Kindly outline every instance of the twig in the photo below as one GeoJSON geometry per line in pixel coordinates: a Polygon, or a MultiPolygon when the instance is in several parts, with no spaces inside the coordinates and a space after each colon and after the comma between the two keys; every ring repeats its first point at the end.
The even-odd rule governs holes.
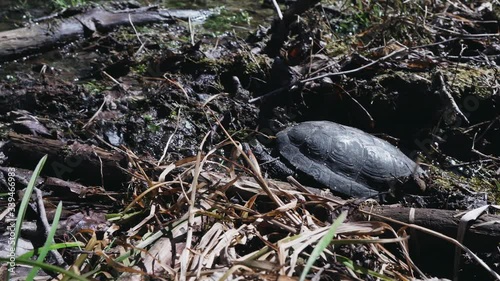
{"type": "MultiPolygon", "coordinates": [[[[104,188],[104,182],[103,165],[102,158],[98,155],[96,151],[93,149],[93,153],[97,158],[98,160],[99,158],[100,168],[101,183],[101,187],[104,188]]],[[[94,146],[92,146],[92,148],[96,147],[94,146]]]]}
{"type": "MultiPolygon", "coordinates": [[[[46,211],[44,205],[43,198],[41,190],[35,187],[34,190],[36,195],[38,212],[40,219],[44,228],[44,234],[45,238],[47,238],[51,228],[46,215],[46,211]]],[[[64,265],[66,264],[61,254],[56,250],[51,250],[50,252],[54,257],[59,265],[64,265]]],[[[52,241],[50,242],[54,243],[56,242],[52,241]]]]}
{"type": "Polygon", "coordinates": [[[128,230],[129,236],[131,236],[135,235],[140,228],[146,224],[149,220],[155,216],[156,212],[157,205],[155,204],[154,203],[151,207],[149,215],[146,217],[140,222],[135,226],[128,230]]]}
{"type": "Polygon", "coordinates": [[[163,153],[161,157],[158,161],[157,165],[159,166],[162,161],[163,161],[165,157],[169,146],[171,142],[179,127],[181,114],[181,109],[180,106],[177,115],[176,126],[173,133],[170,135],[164,148],[163,153]]]}
{"type": "Polygon", "coordinates": [[[107,101],[107,96],[105,96],[103,101],[100,107],[89,120],[82,128],[85,129],[94,121],[102,110],[107,101]]]}
{"type": "Polygon", "coordinates": [[[272,0],[272,2],[278,15],[278,18],[281,20],[283,20],[283,15],[279,6],[276,0],[272,0]]]}
{"type": "MultiPolygon", "coordinates": [[[[97,138],[100,141],[110,148],[116,151],[128,156],[132,158],[131,156],[128,152],[121,149],[111,144],[106,141],[101,137],[93,132],[93,137],[97,138]]],[[[134,159],[138,159],[140,158],[135,155],[132,155],[135,157],[133,157],[134,159]]]]}
{"type": "MultiPolygon", "coordinates": [[[[469,223],[472,221],[476,221],[480,215],[484,213],[488,208],[489,210],[489,205],[486,205],[467,212],[466,214],[461,217],[459,223],[457,231],[457,241],[462,244],[464,239],[465,234],[468,228],[469,223]]],[[[461,248],[457,246],[455,248],[454,267],[453,276],[454,281],[458,280],[459,273],[461,260],[461,248]]]]}
{"type": "Polygon", "coordinates": [[[344,205],[348,202],[339,197],[334,197],[333,195],[329,194],[325,196],[322,195],[320,191],[317,190],[319,189],[309,189],[296,180],[294,177],[288,175],[287,180],[288,182],[309,197],[318,199],[322,199],[340,206],[340,205],[344,205]]]}
{"type": "MultiPolygon", "coordinates": [[[[286,86],[291,87],[300,83],[304,83],[328,77],[350,74],[361,70],[383,61],[405,51],[418,49],[421,48],[425,48],[434,46],[449,42],[455,41],[461,38],[452,38],[445,40],[439,42],[411,47],[409,47],[399,44],[402,48],[394,51],[387,55],[369,63],[358,68],[350,70],[338,72],[332,72],[317,76],[301,80],[293,84],[286,86]]],[[[248,102],[252,103],[277,94],[287,87],[282,87],[277,89],[258,97],[249,100],[248,102]]],[[[332,63],[319,70],[315,71],[313,74],[325,69],[335,65],[332,63]]]]}
{"type": "Polygon", "coordinates": [[[441,93],[445,95],[444,96],[448,102],[448,104],[467,124],[471,124],[467,118],[462,112],[458,106],[450,92],[448,90],[442,74],[441,72],[437,72],[436,74],[438,79],[441,85],[441,93]]]}
{"type": "Polygon", "coordinates": [[[137,51],[134,55],[134,57],[138,55],[144,48],[145,44],[140,38],[139,34],[133,23],[131,16],[131,14],[129,14],[128,17],[129,17],[129,21],[134,31],[137,38],[141,45],[137,51]]]}
{"type": "Polygon", "coordinates": [[[273,96],[277,94],[286,89],[286,87],[282,87],[280,88],[279,88],[263,95],[249,100],[248,102],[250,103],[254,103],[255,102],[271,96],[273,96]]]}
{"type": "Polygon", "coordinates": [[[432,27],[435,28],[435,29],[446,32],[455,36],[460,37],[460,39],[474,39],[488,37],[500,37],[500,33],[493,33],[473,34],[465,34],[454,31],[439,27],[435,26],[432,27]]]}
{"type": "MultiPolygon", "coordinates": [[[[351,73],[356,72],[373,65],[377,63],[385,60],[401,52],[406,51],[436,46],[441,44],[450,42],[458,40],[463,38],[456,37],[454,38],[448,39],[433,43],[409,47],[399,44],[402,48],[391,53],[387,55],[358,68],[341,72],[323,74],[323,75],[305,79],[300,81],[302,83],[320,79],[325,77],[342,75],[351,73]]],[[[314,72],[316,73],[324,69],[334,66],[335,64],[332,63],[319,70],[314,72]]]]}
{"type": "Polygon", "coordinates": [[[342,75],[353,73],[369,67],[387,59],[398,54],[408,50],[409,48],[405,46],[401,49],[395,51],[387,55],[369,63],[360,67],[355,69],[338,72],[332,73],[328,73],[314,77],[309,78],[299,81],[303,83],[320,79],[327,77],[337,76],[342,75]]]}
{"type": "Polygon", "coordinates": [[[458,71],[459,64],[463,53],[466,48],[466,47],[462,42],[461,45],[461,49],[460,51],[458,60],[456,64],[455,65],[455,69],[452,81],[450,84],[453,85],[455,84],[456,79],[458,71]]]}
{"type": "Polygon", "coordinates": [[[500,158],[488,155],[485,154],[475,149],[475,141],[477,134],[477,132],[474,136],[474,139],[473,139],[471,151],[476,154],[483,157],[497,161],[500,161],[500,158]]]}
{"type": "MultiPolygon", "coordinates": [[[[245,160],[249,165],[253,173],[253,175],[256,180],[260,185],[264,191],[270,198],[272,200],[280,207],[284,206],[284,202],[277,196],[271,190],[268,185],[266,181],[263,177],[261,173],[258,173],[258,169],[252,162],[246,153],[242,150],[240,146],[238,146],[232,137],[222,125],[217,118],[216,121],[227,137],[239,151],[240,154],[245,160]]],[[[295,214],[288,212],[283,213],[296,225],[300,225],[301,223],[300,217],[295,214]]]]}
{"type": "Polygon", "coordinates": [[[180,89],[183,93],[187,100],[188,98],[189,100],[189,96],[188,94],[184,88],[180,83],[166,77],[167,73],[166,72],[163,76],[163,78],[180,89]]]}
{"type": "Polygon", "coordinates": [[[191,20],[191,17],[189,17],[188,20],[188,25],[190,33],[191,45],[193,46],[195,45],[194,40],[194,31],[191,20]]]}
{"type": "Polygon", "coordinates": [[[181,263],[179,281],[185,281],[188,268],[189,264],[189,254],[191,251],[193,235],[194,230],[193,227],[195,219],[195,213],[197,212],[197,208],[195,206],[195,202],[198,184],[198,180],[200,173],[203,164],[201,158],[202,153],[201,152],[206,140],[211,133],[212,132],[208,132],[204,137],[199,147],[196,159],[193,178],[191,185],[190,192],[191,192],[189,209],[188,210],[188,228],[186,236],[186,242],[185,247],[181,253],[180,262],[181,263]]]}
{"type": "Polygon", "coordinates": [[[113,77],[106,72],[107,71],[102,71],[102,75],[103,74],[112,81],[123,89],[124,89],[119,81],[118,81],[113,77]]]}
{"type": "Polygon", "coordinates": [[[370,121],[370,124],[373,128],[375,122],[373,118],[366,108],[361,104],[358,100],[351,96],[351,94],[341,87],[339,87],[355,104],[359,106],[363,112],[364,112],[370,121]]]}
{"type": "MultiPolygon", "coordinates": [[[[500,120],[500,116],[497,116],[495,119],[491,120],[491,122],[489,124],[479,137],[479,139],[482,139],[486,134],[492,127],[495,123],[495,122],[500,120]]],[[[476,142],[476,138],[474,138],[474,143],[476,142]]]]}

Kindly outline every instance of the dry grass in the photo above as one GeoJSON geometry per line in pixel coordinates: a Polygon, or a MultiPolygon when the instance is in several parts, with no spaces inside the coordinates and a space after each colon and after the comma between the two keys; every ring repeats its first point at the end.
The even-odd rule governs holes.
{"type": "Polygon", "coordinates": [[[362,221],[350,219],[351,215],[357,212],[358,202],[344,201],[320,191],[313,192],[300,185],[264,179],[255,161],[239,149],[239,158],[227,159],[217,153],[225,146],[233,146],[233,142],[229,141],[205,154],[170,165],[164,166],[160,178],[154,180],[147,178],[143,172],[136,179],[135,186],[143,186],[139,182],[147,184],[148,188],[134,191],[137,195],[124,211],[124,219],[114,222],[126,232],[126,237],[121,237],[121,245],[103,239],[109,250],[95,251],[107,265],[99,265],[94,269],[107,274],[147,275],[162,280],[298,280],[314,248],[321,247],[320,254],[309,272],[308,279],[329,276],[343,280],[365,280],[369,275],[380,280],[407,280],[411,278],[415,269],[409,257],[402,255],[396,256],[384,247],[384,243],[397,243],[401,252],[405,254],[407,235],[399,234],[386,223],[374,221],[362,221]],[[350,215],[336,229],[333,238],[318,246],[319,240],[329,232],[330,222],[343,212],[350,215]],[[130,220],[125,214],[137,213],[143,214],[141,221],[124,229],[130,220]],[[363,259],[352,260],[354,252],[366,258],[364,266],[358,265],[363,259]]]}

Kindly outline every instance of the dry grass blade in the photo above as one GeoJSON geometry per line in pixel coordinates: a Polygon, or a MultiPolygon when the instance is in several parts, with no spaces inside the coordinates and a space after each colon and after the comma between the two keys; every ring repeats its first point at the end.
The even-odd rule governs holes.
{"type": "MultiPolygon", "coordinates": [[[[257,164],[256,161],[252,161],[241,149],[230,135],[220,123],[218,122],[222,129],[226,135],[230,140],[239,150],[244,159],[249,165],[253,173],[253,175],[262,188],[271,199],[279,206],[283,206],[284,204],[279,197],[274,194],[270,189],[266,181],[260,172],[260,168],[257,164]]],[[[289,212],[284,213],[291,219],[294,224],[298,225],[302,224],[298,216],[289,212]]]]}
{"type": "Polygon", "coordinates": [[[189,263],[189,254],[191,250],[192,241],[193,233],[193,227],[194,217],[196,212],[195,203],[196,195],[196,191],[198,184],[198,179],[200,171],[202,165],[201,156],[201,151],[204,143],[209,134],[206,134],[203,140],[198,153],[197,156],[193,178],[190,191],[191,193],[189,210],[188,211],[188,228],[186,240],[186,245],[181,255],[180,262],[180,273],[179,280],[183,281],[187,278],[186,274],[188,269],[189,263]]]}

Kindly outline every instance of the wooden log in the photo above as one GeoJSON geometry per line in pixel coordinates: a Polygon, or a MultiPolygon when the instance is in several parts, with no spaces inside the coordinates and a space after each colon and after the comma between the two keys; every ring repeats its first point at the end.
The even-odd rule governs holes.
{"type": "MultiPolygon", "coordinates": [[[[410,219],[411,208],[407,208],[386,206],[380,206],[370,210],[366,207],[364,210],[400,221],[406,223],[412,223],[441,233],[453,238],[457,238],[457,231],[461,216],[456,216],[464,211],[459,211],[435,209],[415,208],[412,222],[410,219]]],[[[484,214],[476,221],[471,223],[465,236],[466,242],[483,244],[489,241],[492,243],[500,243],[500,217],[499,215],[484,214]],[[499,222],[499,223],[486,223],[488,222],[499,222]]]]}
{"type": "Polygon", "coordinates": [[[100,8],[95,8],[67,18],[47,20],[36,23],[23,28],[0,32],[0,62],[1,62],[43,52],[79,39],[85,37],[91,36],[97,32],[107,32],[121,25],[130,25],[131,21],[135,25],[142,25],[150,23],[170,21],[180,18],[181,19],[206,17],[212,13],[207,11],[183,10],[173,10],[157,9],[153,7],[144,7],[146,8],[131,9],[113,12],[100,8]]]}
{"type": "Polygon", "coordinates": [[[107,190],[117,190],[126,182],[130,179],[130,175],[123,169],[127,167],[127,162],[125,156],[115,151],[108,151],[99,147],[79,143],[75,141],[67,142],[28,135],[23,135],[11,132],[9,135],[9,142],[5,153],[9,159],[9,165],[23,168],[32,169],[44,155],[48,154],[48,159],[42,172],[43,174],[63,179],[72,180],[88,185],[104,186],[107,190]]]}
{"type": "MultiPolygon", "coordinates": [[[[453,276],[455,251],[455,246],[449,242],[429,234],[410,228],[405,229],[410,236],[409,244],[411,256],[414,262],[424,271],[434,276],[438,276],[450,278],[453,276]]],[[[456,239],[460,217],[456,215],[465,211],[442,210],[436,209],[415,209],[413,219],[410,220],[410,208],[396,208],[388,206],[381,206],[373,209],[365,208],[364,210],[406,223],[418,225],[435,231],[456,239]]],[[[470,223],[469,227],[466,231],[464,239],[462,243],[476,254],[494,270],[499,272],[498,247],[500,240],[500,216],[488,214],[484,214],[475,221],[470,223]]],[[[472,260],[462,252],[460,268],[460,275],[469,276],[474,275],[474,280],[491,280],[491,277],[485,269],[472,260]]],[[[397,230],[402,225],[386,221],[390,224],[397,230]]],[[[469,278],[459,280],[473,280],[469,278]]]]}

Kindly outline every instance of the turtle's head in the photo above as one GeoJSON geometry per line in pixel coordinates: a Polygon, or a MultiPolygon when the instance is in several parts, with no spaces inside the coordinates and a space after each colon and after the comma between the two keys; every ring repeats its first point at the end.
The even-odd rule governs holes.
{"type": "Polygon", "coordinates": [[[425,171],[417,164],[413,173],[413,178],[415,182],[418,186],[423,193],[426,190],[427,184],[429,177],[426,171],[425,171]]]}

